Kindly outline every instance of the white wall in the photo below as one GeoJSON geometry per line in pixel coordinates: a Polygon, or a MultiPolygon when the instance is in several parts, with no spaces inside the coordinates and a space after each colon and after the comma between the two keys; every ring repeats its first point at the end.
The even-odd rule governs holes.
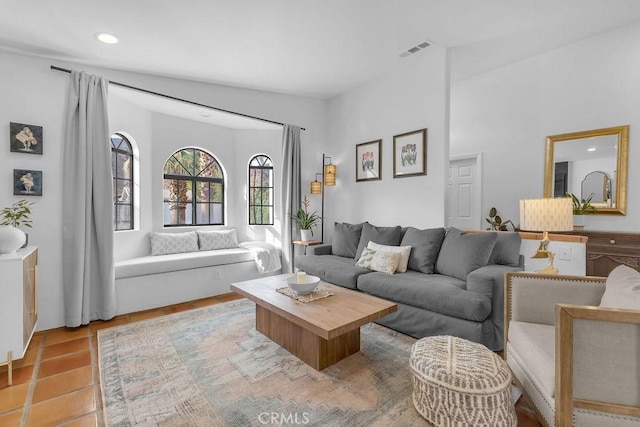
{"type": "Polygon", "coordinates": [[[633,166],[640,162],[640,152],[637,148],[640,125],[640,85],[637,77],[640,73],[640,23],[630,26],[517,62],[453,84],[451,91],[451,156],[483,152],[483,193],[482,210],[485,214],[494,205],[503,219],[511,219],[518,223],[518,203],[519,199],[542,197],[544,164],[545,136],[629,124],[630,130],[628,208],[626,216],[589,216],[587,229],[622,230],[632,231],[640,229],[640,169],[633,166]]]}
{"type": "MultiPolygon", "coordinates": [[[[43,196],[31,198],[36,201],[33,214],[34,227],[30,232],[30,242],[39,246],[39,330],[53,328],[64,325],[62,277],[61,212],[61,194],[62,134],[66,93],[69,78],[67,74],[50,70],[53,61],[19,55],[0,53],[0,122],[2,126],[2,153],[0,157],[0,206],[4,207],[20,199],[12,194],[12,172],[14,168],[43,170],[43,196]],[[9,153],[8,128],[11,121],[44,126],[44,152],[42,156],[9,153]]],[[[302,138],[305,147],[318,145],[326,141],[326,102],[315,99],[221,86],[105,69],[97,69],[80,65],[55,61],[53,65],[100,74],[111,80],[217,107],[305,127],[302,138]]],[[[117,114],[110,107],[112,131],[123,130],[133,136],[140,147],[143,161],[150,150],[153,162],[167,153],[167,148],[158,148],[158,154],[152,140],[157,136],[153,131],[151,117],[143,111],[127,107],[132,116],[117,114]],[[132,122],[137,122],[136,126],[130,127],[132,122]]],[[[160,185],[153,181],[148,188],[142,187],[143,206],[149,205],[151,210],[141,209],[141,215],[144,225],[140,230],[118,235],[116,241],[119,246],[126,246],[128,241],[138,242],[131,247],[132,254],[142,251],[139,237],[149,230],[148,221],[150,216],[155,223],[156,211],[153,185],[160,185]]],[[[154,166],[141,168],[142,177],[154,176],[154,166]]],[[[228,162],[233,165],[236,159],[233,154],[228,162]]]]}
{"type": "MultiPolygon", "coordinates": [[[[336,187],[325,188],[325,235],[331,235],[334,221],[358,222],[367,221],[378,226],[401,225],[411,225],[422,228],[444,226],[444,195],[448,153],[448,60],[446,50],[433,46],[418,54],[399,60],[398,65],[394,70],[358,88],[330,100],[329,105],[329,139],[322,148],[338,167],[336,187]],[[393,136],[427,127],[427,176],[393,178],[393,136]],[[382,139],[382,180],[376,181],[355,182],[355,144],[382,139]]],[[[308,168],[304,168],[303,188],[307,189],[316,172],[321,172],[322,154],[318,146],[312,163],[307,162],[308,168]]]]}

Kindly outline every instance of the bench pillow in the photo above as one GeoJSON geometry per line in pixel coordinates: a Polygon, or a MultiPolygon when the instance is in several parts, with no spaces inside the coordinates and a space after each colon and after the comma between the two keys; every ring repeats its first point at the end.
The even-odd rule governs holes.
{"type": "Polygon", "coordinates": [[[411,250],[411,246],[390,246],[382,245],[372,241],[370,241],[367,246],[368,249],[372,249],[378,251],[382,251],[398,253],[401,255],[399,261],[396,272],[403,273],[407,271],[407,267],[410,254],[411,250]]]}
{"type": "Polygon", "coordinates": [[[400,226],[390,227],[378,227],[365,222],[363,226],[359,244],[355,255],[355,259],[359,259],[363,251],[367,246],[370,241],[372,241],[382,245],[397,246],[400,244],[401,228],[400,226]]]}
{"type": "Polygon", "coordinates": [[[194,252],[199,250],[198,245],[198,237],[195,231],[179,233],[168,233],[150,232],[151,255],[163,255],[179,253],[194,252]]]}
{"type": "Polygon", "coordinates": [[[239,247],[236,230],[234,228],[229,230],[221,230],[209,231],[197,230],[196,232],[198,236],[200,250],[207,250],[230,249],[239,247]]]}
{"type": "Polygon", "coordinates": [[[412,247],[408,262],[408,269],[427,274],[433,274],[436,262],[445,234],[445,228],[437,228],[420,230],[410,226],[405,232],[401,242],[401,246],[410,246],[412,247]]]}
{"type": "Polygon", "coordinates": [[[436,273],[438,273],[457,278],[466,281],[467,276],[470,272],[486,265],[489,260],[497,238],[497,233],[465,233],[453,227],[446,234],[436,262],[435,269],[436,273]]]}
{"type": "Polygon", "coordinates": [[[334,225],[334,232],[332,242],[332,254],[335,255],[351,258],[355,258],[362,231],[363,224],[338,223],[337,221],[334,225]]]}

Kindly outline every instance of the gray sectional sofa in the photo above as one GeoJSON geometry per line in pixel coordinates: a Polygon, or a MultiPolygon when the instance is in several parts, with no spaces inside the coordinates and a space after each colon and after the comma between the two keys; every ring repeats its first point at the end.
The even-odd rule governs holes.
{"type": "Polygon", "coordinates": [[[447,231],[443,228],[421,230],[411,227],[377,227],[366,222],[361,224],[335,223],[332,243],[308,247],[307,255],[295,256],[295,268],[319,277],[324,281],[396,302],[399,308],[396,312],[379,319],[377,323],[417,338],[441,334],[452,335],[478,342],[495,351],[503,349],[504,299],[504,276],[506,272],[522,270],[523,261],[519,253],[521,238],[518,232],[490,232],[468,233],[452,228],[447,231]],[[406,272],[386,273],[356,266],[370,242],[390,246],[411,246],[406,272]]]}

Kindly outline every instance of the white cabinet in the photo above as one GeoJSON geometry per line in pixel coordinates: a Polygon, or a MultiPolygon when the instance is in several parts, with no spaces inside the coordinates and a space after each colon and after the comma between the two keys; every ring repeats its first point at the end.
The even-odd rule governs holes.
{"type": "Polygon", "coordinates": [[[37,274],[38,252],[36,246],[29,246],[26,248],[18,250],[16,254],[10,254],[0,255],[0,365],[8,365],[8,374],[9,386],[12,382],[12,361],[23,358],[35,330],[37,319],[37,274]]]}

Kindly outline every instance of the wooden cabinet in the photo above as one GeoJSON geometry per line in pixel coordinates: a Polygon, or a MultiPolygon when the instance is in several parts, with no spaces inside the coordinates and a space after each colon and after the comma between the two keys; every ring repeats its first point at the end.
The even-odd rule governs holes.
{"type": "Polygon", "coordinates": [[[590,276],[596,276],[607,277],[614,268],[619,265],[625,265],[640,271],[640,233],[597,231],[578,230],[571,233],[587,236],[588,238],[586,250],[586,274],[590,276]]]}
{"type": "Polygon", "coordinates": [[[23,357],[35,330],[37,322],[37,274],[38,254],[37,247],[31,246],[20,250],[15,254],[0,255],[0,365],[8,364],[9,386],[12,382],[12,362],[23,357]]]}

